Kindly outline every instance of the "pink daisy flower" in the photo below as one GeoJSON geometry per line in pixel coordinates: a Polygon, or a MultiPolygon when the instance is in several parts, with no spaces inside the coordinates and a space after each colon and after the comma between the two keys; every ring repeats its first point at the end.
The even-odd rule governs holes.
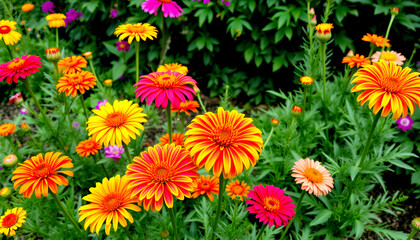
{"type": "Polygon", "coordinates": [[[407,116],[403,118],[401,117],[397,120],[396,121],[397,125],[398,124],[397,128],[403,130],[401,131],[406,131],[410,129],[412,129],[412,125],[414,124],[414,120],[409,116],[407,114],[407,116]]]}
{"type": "Polygon", "coordinates": [[[267,185],[264,188],[261,184],[257,186],[254,186],[252,190],[248,193],[249,200],[246,201],[246,204],[251,205],[246,209],[251,213],[256,214],[256,218],[258,218],[260,222],[267,224],[271,227],[273,224],[277,228],[282,225],[287,226],[290,220],[295,216],[295,206],[292,202],[292,198],[284,195],[284,190],[277,187],[271,185],[267,185]]]}
{"type": "Polygon", "coordinates": [[[382,60],[386,60],[388,64],[391,61],[396,63],[397,65],[401,66],[403,65],[405,60],[406,60],[405,56],[404,56],[400,53],[398,53],[394,51],[384,51],[381,56],[381,52],[379,51],[378,51],[371,56],[371,61],[374,62],[378,62],[380,55],[382,60]]]}
{"type": "Polygon", "coordinates": [[[147,98],[146,103],[150,106],[154,100],[156,107],[166,108],[169,100],[172,105],[179,106],[180,102],[186,102],[188,97],[191,102],[193,99],[193,94],[196,95],[195,91],[193,89],[194,86],[196,86],[196,81],[190,77],[176,72],[169,71],[165,72],[153,72],[147,75],[140,76],[140,80],[133,86],[138,88],[135,89],[136,97],[141,97],[141,103],[147,98]]]}
{"type": "Polygon", "coordinates": [[[6,78],[7,83],[11,84],[13,82],[18,83],[18,78],[25,78],[29,76],[33,73],[38,72],[42,64],[39,57],[35,55],[24,55],[8,62],[0,64],[0,82],[6,78]]]}
{"type": "Polygon", "coordinates": [[[154,14],[157,15],[157,10],[162,4],[162,11],[165,17],[175,18],[181,16],[183,11],[183,10],[175,1],[169,0],[148,0],[144,2],[143,2],[141,6],[144,11],[150,14],[154,14]]]}

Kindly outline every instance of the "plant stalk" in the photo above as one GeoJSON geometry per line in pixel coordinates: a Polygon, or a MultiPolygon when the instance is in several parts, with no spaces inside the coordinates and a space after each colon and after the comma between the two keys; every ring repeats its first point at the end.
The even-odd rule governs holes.
{"type": "Polygon", "coordinates": [[[169,101],[166,109],[167,124],[169,137],[169,143],[170,145],[173,141],[172,138],[172,123],[171,108],[171,104],[169,101]]]}
{"type": "Polygon", "coordinates": [[[59,39],[58,30],[58,26],[56,29],[56,47],[59,48],[59,39]]]}
{"type": "Polygon", "coordinates": [[[164,60],[166,47],[165,34],[165,19],[163,15],[163,12],[161,12],[162,28],[162,51],[161,56],[160,65],[163,64],[164,60]]]}
{"type": "Polygon", "coordinates": [[[213,240],[216,234],[216,231],[218,226],[218,222],[220,217],[222,205],[223,198],[224,192],[225,189],[223,173],[222,172],[219,178],[219,192],[218,205],[216,213],[216,217],[214,222],[213,225],[213,234],[212,234],[210,239],[213,240]]]}
{"type": "Polygon", "coordinates": [[[176,216],[174,208],[175,208],[175,202],[173,208],[168,208],[169,214],[170,212],[170,217],[172,222],[174,234],[174,239],[177,240],[179,239],[178,233],[176,220],[176,216]]]}
{"type": "Polygon", "coordinates": [[[415,235],[418,231],[419,230],[413,229],[409,236],[408,236],[407,240],[411,240],[415,235]]]}
{"type": "Polygon", "coordinates": [[[121,144],[123,145],[124,150],[126,154],[127,159],[129,163],[133,163],[133,159],[129,151],[128,147],[125,143],[121,144]]]}
{"type": "Polygon", "coordinates": [[[264,224],[261,229],[260,229],[258,234],[256,240],[260,240],[262,236],[263,232],[264,232],[268,225],[269,224],[264,224]]]}
{"type": "Polygon", "coordinates": [[[385,48],[386,42],[388,38],[390,30],[390,29],[395,18],[395,15],[391,14],[391,18],[389,23],[387,29],[385,37],[383,46],[382,47],[380,56],[378,60],[378,62],[379,62],[382,56],[382,54],[385,48]]]}
{"type": "Polygon", "coordinates": [[[10,60],[13,60],[14,59],[10,49],[9,46],[8,47],[4,41],[4,39],[2,39],[5,46],[9,54],[10,58],[10,60]]]}
{"type": "Polygon", "coordinates": [[[59,200],[58,196],[54,193],[50,191],[50,192],[54,199],[56,203],[60,208],[63,212],[66,217],[70,220],[73,225],[77,230],[80,233],[78,234],[82,234],[81,230],[79,226],[73,218],[65,208],[61,201],[59,200]]]}
{"type": "Polygon", "coordinates": [[[322,69],[323,87],[323,99],[325,104],[327,103],[326,100],[327,100],[326,91],[326,43],[324,42],[320,42],[321,59],[322,65],[322,69]]]}
{"type": "Polygon", "coordinates": [[[39,230],[37,230],[26,225],[22,225],[22,229],[24,229],[32,232],[33,233],[44,235],[46,237],[51,238],[51,236],[44,232],[39,230]]]}
{"type": "Polygon", "coordinates": [[[185,130],[185,123],[186,113],[182,112],[184,113],[180,113],[181,117],[181,133],[184,133],[185,132],[184,128],[185,130]]]}
{"type": "Polygon", "coordinates": [[[274,129],[275,127],[272,126],[269,134],[266,140],[263,145],[263,149],[265,149],[265,148],[271,139],[272,135],[273,135],[274,129]]]}
{"type": "MultiPolygon", "coordinates": [[[[292,224],[294,220],[297,217],[295,216],[288,224],[286,227],[286,228],[283,232],[281,237],[280,240],[283,240],[286,235],[286,234],[288,231],[288,230],[292,224]]],[[[296,210],[296,212],[299,208],[302,200],[305,194],[305,191],[302,191],[295,208],[296,210]]]]}
{"type": "MultiPolygon", "coordinates": [[[[106,177],[109,178],[111,177],[108,173],[106,169],[104,164],[102,163],[101,165],[106,177]]],[[[92,155],[93,161],[94,159],[95,164],[98,164],[98,159],[97,161],[96,155],[92,155]]]]}
{"type": "Polygon", "coordinates": [[[361,158],[360,165],[363,165],[365,159],[373,136],[374,131],[380,117],[381,117],[381,112],[383,111],[379,111],[375,116],[375,117],[373,122],[369,133],[368,138],[365,145],[361,158]]]}
{"type": "Polygon", "coordinates": [[[84,99],[83,94],[81,94],[80,97],[82,103],[85,116],[86,120],[87,122],[88,120],[88,115],[87,110],[84,99]]]}

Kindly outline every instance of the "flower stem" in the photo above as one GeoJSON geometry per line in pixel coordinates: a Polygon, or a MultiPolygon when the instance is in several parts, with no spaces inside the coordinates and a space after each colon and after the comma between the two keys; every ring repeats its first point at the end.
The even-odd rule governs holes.
{"type": "Polygon", "coordinates": [[[4,39],[2,39],[5,46],[9,54],[10,58],[10,60],[13,60],[13,56],[10,49],[6,44],[4,41],[4,39]]]}
{"type": "Polygon", "coordinates": [[[261,229],[260,229],[258,234],[256,240],[260,240],[261,238],[263,233],[268,225],[269,224],[264,224],[261,229]]]}
{"type": "MultiPolygon", "coordinates": [[[[292,224],[294,220],[297,217],[295,216],[288,224],[286,227],[286,228],[283,232],[281,237],[280,240],[283,240],[286,235],[286,234],[288,231],[288,230],[292,224]]],[[[305,191],[302,191],[295,208],[296,210],[296,212],[299,208],[301,202],[305,194],[305,191]]]]}
{"type": "Polygon", "coordinates": [[[69,122],[69,125],[71,129],[73,134],[73,138],[74,138],[76,144],[78,143],[77,136],[76,137],[76,132],[73,126],[72,119],[71,121],[69,110],[66,110],[66,114],[69,122]]]}
{"type": "Polygon", "coordinates": [[[272,136],[274,131],[274,127],[271,127],[270,133],[269,134],[266,140],[263,145],[263,149],[265,149],[265,148],[269,142],[272,136]]]}
{"type": "Polygon", "coordinates": [[[51,192],[50,192],[54,199],[56,203],[61,209],[64,213],[65,216],[70,220],[73,225],[77,230],[79,233],[80,235],[81,233],[81,231],[79,226],[73,218],[65,208],[61,201],[60,201],[58,197],[55,193],[51,192]]]}
{"type": "Polygon", "coordinates": [[[391,18],[389,23],[388,26],[385,37],[383,46],[382,47],[380,56],[378,60],[378,63],[381,58],[383,52],[385,48],[386,42],[388,38],[390,30],[390,29],[395,18],[395,15],[393,14],[391,14],[391,18]]]}
{"type": "Polygon", "coordinates": [[[87,110],[84,99],[83,94],[81,94],[80,97],[83,107],[85,115],[86,121],[88,121],[88,115],[87,110]]]}
{"type": "Polygon", "coordinates": [[[57,83],[60,78],[60,74],[58,66],[58,62],[56,61],[53,62],[54,66],[57,80],[56,78],[57,83]]]}
{"type": "Polygon", "coordinates": [[[162,49],[161,56],[160,65],[163,64],[164,60],[166,47],[165,34],[165,19],[163,15],[163,11],[161,14],[162,26],[162,49]]]}
{"type": "Polygon", "coordinates": [[[326,43],[324,42],[320,42],[321,60],[322,64],[322,68],[323,86],[323,98],[325,105],[326,103],[326,61],[326,43]]]}
{"type": "Polygon", "coordinates": [[[377,124],[379,119],[381,116],[381,111],[376,114],[373,122],[369,133],[368,138],[365,145],[361,158],[360,165],[363,165],[365,158],[367,154],[367,152],[370,146],[371,141],[373,136],[374,130],[377,124]]]}
{"type": "Polygon", "coordinates": [[[202,109],[204,110],[204,114],[205,113],[207,112],[205,106],[202,101],[201,96],[200,94],[197,94],[197,97],[202,109]]]}
{"type": "Polygon", "coordinates": [[[171,104],[169,101],[166,109],[167,124],[169,137],[169,144],[171,144],[173,142],[172,137],[172,125],[171,108],[171,104]]]}
{"type": "Polygon", "coordinates": [[[32,113],[36,118],[40,118],[38,114],[33,111],[33,110],[23,103],[22,104],[26,110],[27,109],[30,113],[31,111],[31,115],[32,113]]]}
{"type": "Polygon", "coordinates": [[[409,236],[408,236],[407,240],[411,240],[415,235],[418,231],[417,229],[413,229],[409,236]]]}
{"type": "Polygon", "coordinates": [[[409,67],[414,56],[416,52],[417,48],[415,47],[413,50],[411,55],[409,59],[406,63],[406,66],[409,67]]]}
{"type": "MultiPolygon", "coordinates": [[[[106,177],[109,178],[111,177],[108,173],[106,169],[104,164],[102,163],[101,165],[105,174],[106,177]]],[[[95,164],[99,164],[98,163],[96,156],[97,155],[92,155],[93,161],[94,159],[95,164]]]]}
{"type": "Polygon", "coordinates": [[[43,145],[40,145],[38,141],[36,141],[31,132],[32,131],[28,131],[28,134],[37,147],[42,151],[40,152],[44,152],[44,150],[42,146],[43,145]]]}
{"type": "Polygon", "coordinates": [[[174,208],[175,208],[175,203],[174,206],[172,208],[168,208],[168,209],[170,216],[172,222],[174,235],[174,239],[177,240],[179,239],[178,234],[176,219],[176,216],[174,208]]]}
{"type": "Polygon", "coordinates": [[[181,115],[181,133],[184,133],[185,132],[184,128],[185,130],[185,123],[186,113],[182,112],[184,113],[179,114],[181,115]]]}
{"type": "Polygon", "coordinates": [[[139,42],[137,41],[135,41],[135,48],[136,64],[136,70],[135,83],[137,83],[139,76],[139,42]]]}
{"type": "Polygon", "coordinates": [[[222,173],[219,178],[219,192],[218,205],[216,213],[216,217],[213,224],[213,233],[210,239],[213,240],[215,236],[218,225],[218,221],[220,217],[222,205],[223,198],[224,192],[224,180],[223,173],[222,173]]]}
{"type": "Polygon", "coordinates": [[[56,47],[59,48],[59,39],[58,30],[58,26],[56,29],[56,47]]]}
{"type": "Polygon", "coordinates": [[[312,65],[313,54],[312,56],[313,49],[313,30],[311,25],[311,21],[309,13],[310,11],[310,1],[307,1],[307,11],[308,23],[308,27],[309,41],[310,45],[311,61],[311,67],[312,65]]]}
{"type": "Polygon", "coordinates": [[[324,18],[323,23],[326,23],[330,14],[331,4],[332,0],[327,0],[327,7],[324,13],[324,18]]]}
{"type": "Polygon", "coordinates": [[[374,49],[375,50],[376,47],[377,46],[371,43],[370,44],[370,51],[368,57],[369,59],[373,53],[374,49]]]}
{"type": "Polygon", "coordinates": [[[127,159],[129,163],[133,163],[133,159],[129,151],[128,147],[125,143],[121,144],[123,145],[124,150],[126,154],[127,159]]]}
{"type": "Polygon", "coordinates": [[[91,68],[91,70],[98,82],[99,82],[99,78],[97,76],[96,72],[94,68],[94,65],[92,59],[90,59],[89,62],[89,64],[91,68]]]}
{"type": "Polygon", "coordinates": [[[304,96],[303,103],[302,114],[302,118],[304,117],[306,104],[307,90],[307,86],[304,86],[304,96]]]}
{"type": "Polygon", "coordinates": [[[124,226],[123,228],[126,234],[129,239],[129,240],[133,240],[133,238],[128,229],[127,230],[128,226],[128,224],[125,228],[124,226]]]}
{"type": "Polygon", "coordinates": [[[51,238],[51,236],[44,232],[39,230],[37,230],[28,226],[24,225],[22,225],[22,229],[24,229],[32,232],[38,234],[44,235],[46,237],[51,238]]]}

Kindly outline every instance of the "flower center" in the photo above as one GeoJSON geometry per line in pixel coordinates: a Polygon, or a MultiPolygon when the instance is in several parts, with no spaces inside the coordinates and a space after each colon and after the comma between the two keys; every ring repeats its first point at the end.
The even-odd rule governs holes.
{"type": "Polygon", "coordinates": [[[47,178],[50,174],[49,167],[44,164],[39,165],[33,172],[33,175],[37,178],[47,178]]]}
{"type": "Polygon", "coordinates": [[[397,92],[399,91],[401,87],[398,79],[391,76],[390,77],[386,77],[381,81],[381,85],[384,90],[391,93],[397,92]]]}
{"type": "Polygon", "coordinates": [[[3,218],[2,227],[6,228],[10,228],[11,227],[17,222],[17,215],[13,213],[12,213],[8,215],[3,218]]]}
{"type": "Polygon", "coordinates": [[[102,204],[103,207],[106,212],[110,212],[114,211],[120,207],[123,203],[116,194],[112,193],[108,195],[107,195],[103,201],[102,204]]]}
{"type": "Polygon", "coordinates": [[[120,44],[119,47],[121,48],[125,48],[125,44],[120,44]]]}
{"type": "Polygon", "coordinates": [[[91,148],[95,145],[91,142],[88,142],[85,146],[87,148],[91,148]]]}
{"type": "Polygon", "coordinates": [[[170,0],[158,0],[159,2],[164,3],[169,3],[172,1],[170,0]]]}
{"type": "Polygon", "coordinates": [[[396,61],[398,59],[396,55],[394,53],[388,52],[383,52],[381,58],[382,59],[386,61],[396,61]]]}
{"type": "Polygon", "coordinates": [[[221,128],[213,130],[212,134],[212,138],[215,143],[220,146],[223,151],[224,146],[225,147],[227,147],[230,145],[236,140],[237,136],[237,132],[230,126],[224,126],[221,128]]]}
{"type": "Polygon", "coordinates": [[[201,183],[200,187],[201,189],[206,191],[207,190],[210,188],[210,184],[208,182],[204,182],[202,183],[201,183]]]}
{"type": "Polygon", "coordinates": [[[132,26],[132,32],[137,33],[144,33],[146,29],[144,26],[132,26]]]}
{"type": "Polygon", "coordinates": [[[165,90],[168,89],[172,89],[173,87],[177,82],[176,77],[168,74],[164,74],[157,76],[155,79],[155,87],[161,88],[165,90]]]}
{"type": "Polygon", "coordinates": [[[274,212],[280,209],[281,205],[279,200],[275,198],[271,197],[268,197],[264,199],[264,209],[270,212],[274,212]]]}
{"type": "Polygon", "coordinates": [[[164,183],[171,180],[173,174],[172,173],[166,166],[155,166],[154,172],[152,169],[152,178],[157,182],[164,183]]]}
{"type": "Polygon", "coordinates": [[[323,181],[323,177],[321,173],[316,169],[312,168],[307,168],[309,169],[305,170],[304,174],[310,181],[315,183],[319,183],[323,181]]]}
{"type": "Polygon", "coordinates": [[[403,118],[400,122],[401,125],[405,126],[409,126],[410,125],[410,121],[406,118],[403,118]]]}
{"type": "Polygon", "coordinates": [[[79,85],[83,82],[84,79],[82,77],[78,76],[73,76],[69,78],[70,81],[73,86],[75,86],[76,89],[79,89],[79,85]]]}
{"type": "Polygon", "coordinates": [[[126,115],[120,112],[113,112],[115,113],[111,113],[106,116],[106,125],[110,127],[118,127],[124,124],[126,120],[126,115]]]}
{"type": "Polygon", "coordinates": [[[114,154],[119,154],[119,151],[114,151],[114,154]]]}
{"type": "Polygon", "coordinates": [[[9,155],[9,156],[6,157],[3,161],[4,163],[8,163],[13,161],[14,160],[14,156],[9,155]]]}
{"type": "Polygon", "coordinates": [[[21,68],[22,68],[23,64],[24,64],[25,60],[22,59],[18,60],[14,60],[13,62],[9,63],[8,67],[7,65],[8,69],[13,70],[17,70],[21,68]]]}
{"type": "Polygon", "coordinates": [[[243,191],[243,188],[240,186],[234,186],[232,189],[233,193],[237,195],[241,195],[243,191]]]}
{"type": "Polygon", "coordinates": [[[0,29],[0,34],[6,34],[10,32],[11,30],[12,29],[8,26],[1,26],[0,29]]]}

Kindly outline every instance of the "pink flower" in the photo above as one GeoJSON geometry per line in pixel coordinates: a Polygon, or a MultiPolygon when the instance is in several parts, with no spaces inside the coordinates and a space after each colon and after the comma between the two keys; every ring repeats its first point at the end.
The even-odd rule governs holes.
{"type": "Polygon", "coordinates": [[[390,61],[394,62],[398,65],[400,66],[404,64],[404,61],[407,59],[400,53],[398,53],[394,51],[386,51],[382,52],[382,56],[380,51],[378,51],[372,55],[371,58],[372,63],[374,62],[378,62],[380,56],[381,56],[381,60],[384,60],[388,62],[389,63],[390,61]]]}
{"type": "Polygon", "coordinates": [[[130,45],[129,45],[128,41],[117,41],[116,43],[117,49],[118,51],[122,51],[126,52],[130,49],[130,45]]]}
{"type": "Polygon", "coordinates": [[[403,130],[401,131],[406,131],[410,129],[412,129],[412,125],[414,124],[414,120],[408,115],[407,116],[403,118],[401,117],[397,120],[396,121],[397,125],[398,123],[398,127],[396,128],[403,130]]]}
{"type": "Polygon", "coordinates": [[[256,218],[258,218],[260,222],[267,224],[271,227],[273,224],[277,228],[282,225],[287,226],[288,222],[295,216],[295,206],[292,201],[291,197],[284,195],[284,190],[274,186],[270,185],[266,185],[266,188],[261,185],[257,185],[259,186],[254,186],[252,190],[248,193],[249,200],[246,201],[246,204],[251,205],[246,209],[251,213],[256,214],[256,218]]]}
{"type": "Polygon", "coordinates": [[[20,105],[23,101],[23,99],[21,93],[19,93],[21,92],[17,93],[9,98],[9,105],[14,104],[14,103],[18,105],[20,105]]]}
{"type": "Polygon", "coordinates": [[[100,107],[105,105],[108,101],[109,100],[105,99],[101,101],[98,101],[97,105],[94,107],[99,110],[100,110],[100,107]]]}
{"type": "Polygon", "coordinates": [[[73,128],[76,129],[80,126],[80,123],[76,122],[74,123],[73,124],[73,128]]]}
{"type": "Polygon", "coordinates": [[[7,83],[11,84],[13,82],[18,83],[18,78],[25,78],[29,76],[33,73],[38,72],[42,64],[39,57],[35,55],[24,55],[8,62],[0,64],[0,82],[6,78],[7,83]]]}
{"type": "Polygon", "coordinates": [[[115,19],[118,15],[119,12],[118,9],[110,9],[110,17],[111,19],[115,19]]]}
{"type": "Polygon", "coordinates": [[[20,113],[23,115],[27,114],[28,112],[29,111],[25,108],[21,108],[23,109],[20,109],[20,113]]]}
{"type": "Polygon", "coordinates": [[[175,18],[181,16],[183,11],[181,7],[174,1],[170,0],[148,0],[144,2],[143,2],[141,6],[144,11],[150,14],[153,14],[157,15],[157,10],[162,4],[162,11],[165,17],[175,18]]]}
{"type": "Polygon", "coordinates": [[[110,147],[105,147],[105,156],[109,158],[111,158],[115,161],[119,161],[121,157],[121,154],[124,153],[124,149],[123,146],[118,147],[117,145],[108,146],[110,147]]]}

